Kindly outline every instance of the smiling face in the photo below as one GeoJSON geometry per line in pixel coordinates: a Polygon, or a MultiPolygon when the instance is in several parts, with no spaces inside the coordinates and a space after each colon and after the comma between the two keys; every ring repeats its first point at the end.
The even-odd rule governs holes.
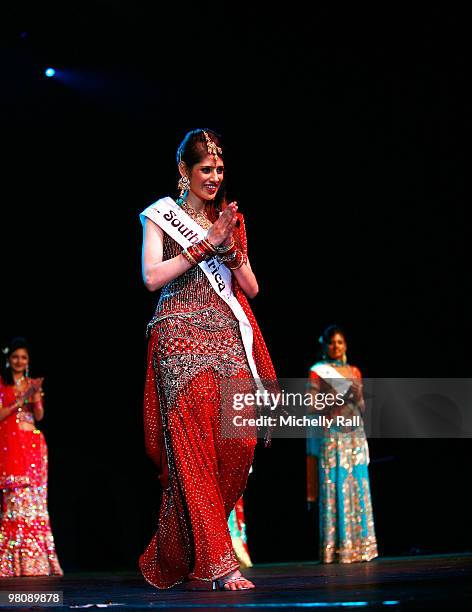
{"type": "Polygon", "coordinates": [[[335,360],[342,360],[347,348],[346,342],[342,334],[338,333],[335,333],[328,342],[326,346],[326,353],[329,358],[335,360]]]}
{"type": "Polygon", "coordinates": [[[27,367],[29,363],[29,356],[28,351],[24,348],[19,348],[12,352],[8,359],[13,374],[20,375],[24,375],[27,367]]]}
{"type": "Polygon", "coordinates": [[[224,164],[220,156],[216,162],[213,155],[207,155],[191,168],[190,174],[186,173],[190,180],[190,191],[198,198],[202,200],[214,200],[224,178],[224,164]]]}

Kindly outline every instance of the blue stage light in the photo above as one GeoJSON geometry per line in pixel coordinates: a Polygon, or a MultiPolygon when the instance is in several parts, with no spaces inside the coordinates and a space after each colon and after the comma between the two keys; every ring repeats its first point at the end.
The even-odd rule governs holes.
{"type": "Polygon", "coordinates": [[[45,71],[45,75],[48,77],[52,77],[54,76],[56,72],[54,68],[47,68],[45,71]]]}

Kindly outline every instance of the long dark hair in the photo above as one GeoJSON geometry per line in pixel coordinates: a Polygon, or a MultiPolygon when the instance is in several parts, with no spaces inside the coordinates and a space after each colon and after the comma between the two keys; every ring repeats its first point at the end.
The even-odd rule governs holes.
{"type": "MultiPolygon", "coordinates": [[[[176,158],[177,164],[183,161],[189,170],[196,164],[208,155],[206,140],[204,133],[205,131],[211,140],[219,147],[223,149],[221,156],[224,160],[224,152],[221,136],[211,129],[203,128],[199,128],[187,132],[187,133],[177,149],[176,158]]],[[[225,180],[223,180],[215,198],[213,201],[205,202],[205,211],[209,219],[214,223],[218,218],[219,214],[226,204],[226,195],[225,180]]]]}
{"type": "Polygon", "coordinates": [[[9,359],[10,355],[18,349],[23,349],[27,351],[29,358],[31,354],[30,348],[28,343],[24,337],[14,337],[8,346],[2,349],[5,354],[4,360],[2,358],[1,369],[1,377],[3,384],[8,385],[13,385],[14,381],[11,369],[8,359],[9,359]]]}

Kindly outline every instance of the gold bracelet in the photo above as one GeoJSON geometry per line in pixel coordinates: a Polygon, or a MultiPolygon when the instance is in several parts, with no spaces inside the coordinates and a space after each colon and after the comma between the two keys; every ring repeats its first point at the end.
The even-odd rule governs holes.
{"type": "Polygon", "coordinates": [[[196,260],[194,259],[190,253],[188,253],[187,249],[184,249],[181,253],[184,257],[192,266],[196,266],[197,264],[196,260]]]}
{"type": "Polygon", "coordinates": [[[232,258],[229,261],[225,262],[226,266],[231,270],[235,270],[240,268],[245,262],[245,258],[243,253],[239,250],[237,250],[234,258],[232,258]],[[235,260],[234,262],[232,261],[235,260]]]}
{"type": "Polygon", "coordinates": [[[227,252],[233,248],[235,243],[233,239],[231,243],[229,246],[216,246],[211,243],[208,238],[208,232],[205,237],[205,241],[209,244],[214,251],[219,254],[222,254],[227,252]]]}
{"type": "Polygon", "coordinates": [[[244,263],[244,262],[242,259],[240,263],[238,263],[240,264],[233,267],[230,267],[230,270],[233,271],[238,269],[241,268],[244,263]]]}
{"type": "Polygon", "coordinates": [[[204,238],[201,242],[206,246],[208,250],[215,254],[217,251],[218,247],[216,247],[210,242],[209,242],[207,238],[204,238]]]}
{"type": "Polygon", "coordinates": [[[232,249],[235,245],[235,241],[233,239],[231,243],[231,244],[225,247],[220,246],[214,247],[216,250],[218,254],[222,254],[226,253],[232,249]]]}

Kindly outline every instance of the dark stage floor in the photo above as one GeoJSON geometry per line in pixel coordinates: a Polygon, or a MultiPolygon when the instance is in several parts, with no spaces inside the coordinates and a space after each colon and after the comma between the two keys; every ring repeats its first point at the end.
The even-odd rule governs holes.
{"type": "Polygon", "coordinates": [[[244,572],[256,582],[257,589],[241,593],[211,592],[200,582],[181,585],[169,591],[160,591],[146,584],[138,573],[71,573],[62,578],[0,578],[0,589],[3,593],[11,591],[64,591],[64,606],[55,609],[75,609],[102,607],[134,609],[151,608],[176,609],[198,608],[203,609],[243,607],[248,609],[345,608],[396,609],[429,609],[454,610],[472,609],[472,553],[410,557],[382,558],[369,563],[346,565],[323,565],[312,563],[299,563],[260,565],[244,572]]]}

